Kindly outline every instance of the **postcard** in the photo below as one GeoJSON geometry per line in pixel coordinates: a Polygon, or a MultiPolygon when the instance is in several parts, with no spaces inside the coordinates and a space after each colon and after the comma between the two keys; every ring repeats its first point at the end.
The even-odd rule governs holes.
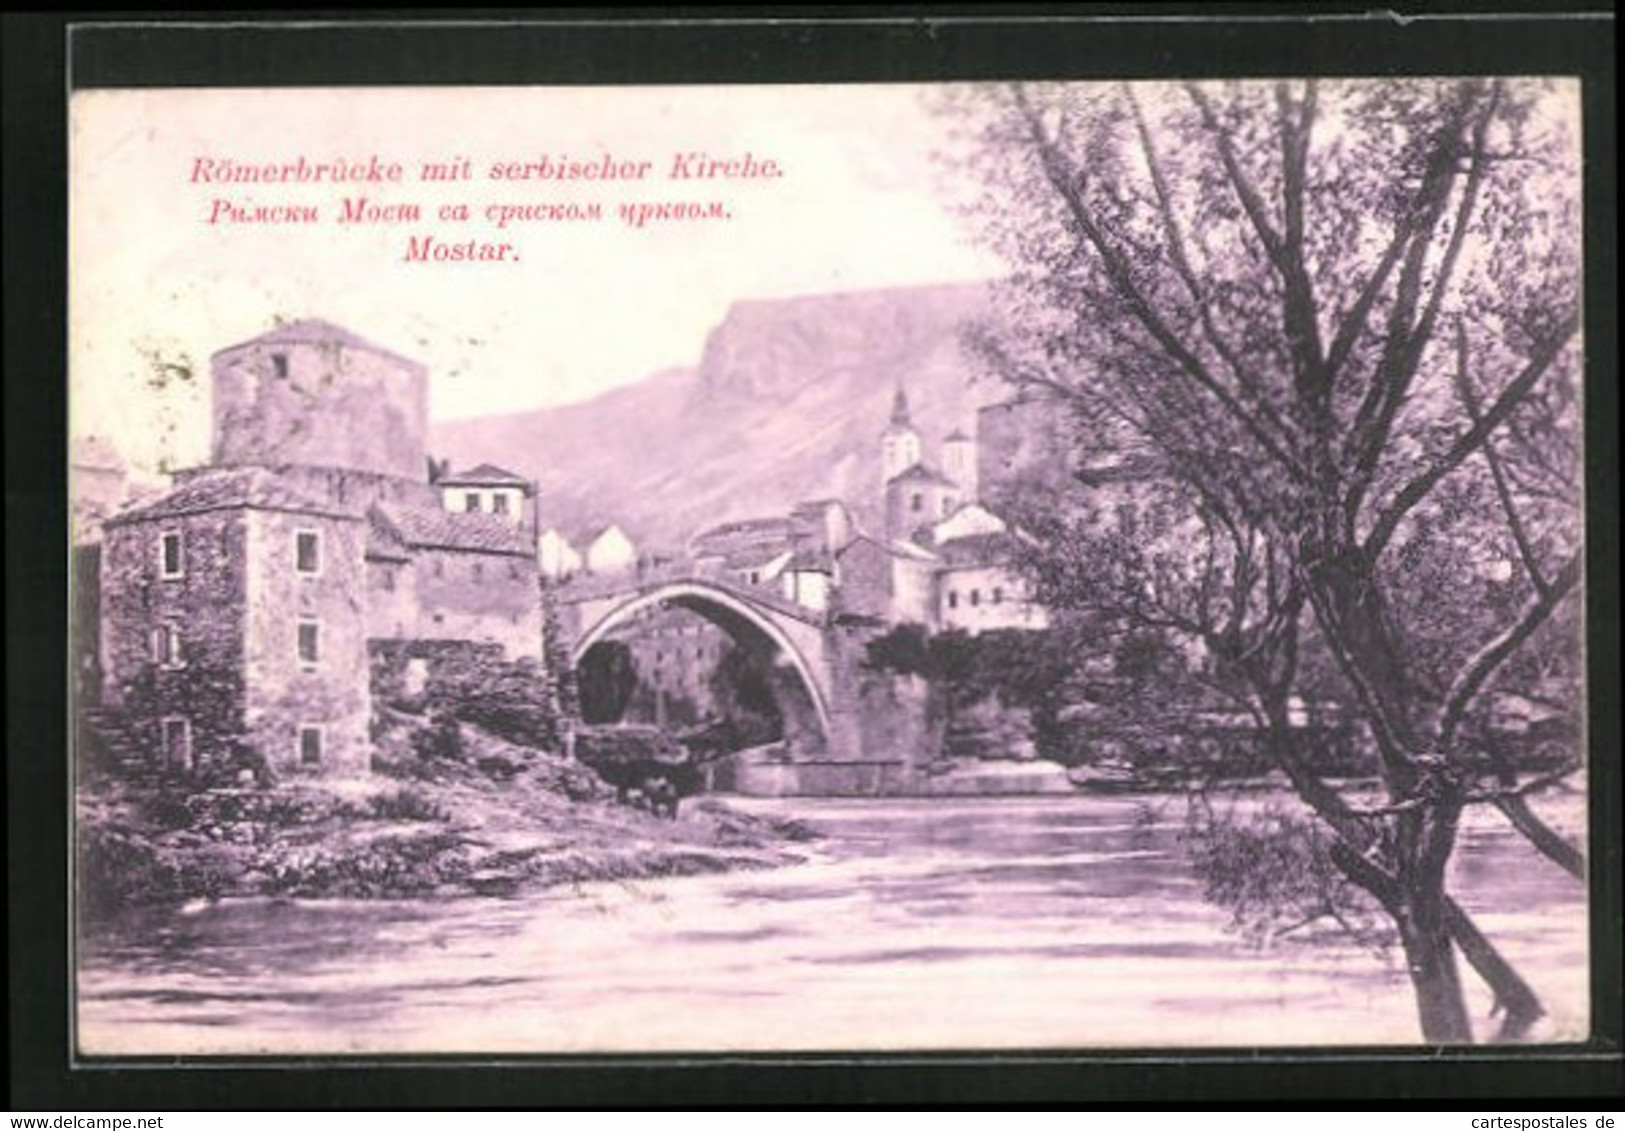
{"type": "Polygon", "coordinates": [[[1584,728],[1580,84],[1567,78],[1287,79],[1274,82],[82,89],[70,101],[75,1037],[79,1057],[1181,1049],[1585,1041],[1591,1029],[1584,728]]]}

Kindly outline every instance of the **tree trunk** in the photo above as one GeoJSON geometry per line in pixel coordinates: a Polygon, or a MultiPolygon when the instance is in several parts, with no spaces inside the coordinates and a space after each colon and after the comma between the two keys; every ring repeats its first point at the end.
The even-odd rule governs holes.
{"type": "Polygon", "coordinates": [[[1504,1011],[1504,1020],[1495,1040],[1500,1041],[1521,1041],[1545,1011],[1534,991],[1482,934],[1460,906],[1453,899],[1445,898],[1445,913],[1451,936],[1468,961],[1495,995],[1495,1007],[1504,1011]]]}
{"type": "Polygon", "coordinates": [[[1450,934],[1444,915],[1443,892],[1409,892],[1403,905],[1395,916],[1415,996],[1424,1041],[1436,1045],[1471,1044],[1473,1037],[1450,934]]]}

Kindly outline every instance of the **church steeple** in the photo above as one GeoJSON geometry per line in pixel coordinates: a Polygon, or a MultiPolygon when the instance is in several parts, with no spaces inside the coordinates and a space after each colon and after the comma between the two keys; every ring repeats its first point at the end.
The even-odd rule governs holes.
{"type": "Polygon", "coordinates": [[[909,406],[906,393],[900,383],[895,390],[890,420],[892,427],[912,428],[909,406]]]}
{"type": "Polygon", "coordinates": [[[900,384],[894,395],[890,423],[881,435],[881,487],[920,461],[922,453],[921,439],[911,422],[907,397],[900,384]]]}

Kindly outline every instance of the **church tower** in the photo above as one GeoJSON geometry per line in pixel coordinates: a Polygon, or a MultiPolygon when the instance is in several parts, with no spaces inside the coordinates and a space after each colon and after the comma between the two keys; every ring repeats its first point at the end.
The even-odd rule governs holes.
{"type": "Polygon", "coordinates": [[[921,437],[912,425],[907,397],[900,385],[895,392],[890,422],[881,437],[881,482],[882,488],[898,475],[919,463],[921,459],[921,437]]]}
{"type": "Polygon", "coordinates": [[[957,428],[944,439],[942,450],[943,471],[962,491],[962,504],[976,501],[978,493],[978,466],[975,440],[963,431],[957,428]]]}

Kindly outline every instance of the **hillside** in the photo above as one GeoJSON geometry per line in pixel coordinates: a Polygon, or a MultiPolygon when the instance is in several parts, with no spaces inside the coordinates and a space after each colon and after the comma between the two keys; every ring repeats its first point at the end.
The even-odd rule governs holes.
{"type": "Polygon", "coordinates": [[[986,291],[979,285],[943,285],[737,303],[702,345],[698,367],[669,369],[586,402],[551,409],[438,423],[433,427],[433,450],[459,467],[490,461],[541,482],[544,521],[573,532],[596,522],[618,521],[644,546],[678,546],[691,532],[712,522],[783,512],[798,500],[839,495],[866,511],[879,491],[878,439],[899,383],[907,392],[930,459],[936,459],[936,444],[950,429],[972,427],[976,405],[1000,399],[1003,390],[976,373],[959,342],[959,327],[982,310],[986,291]]]}

